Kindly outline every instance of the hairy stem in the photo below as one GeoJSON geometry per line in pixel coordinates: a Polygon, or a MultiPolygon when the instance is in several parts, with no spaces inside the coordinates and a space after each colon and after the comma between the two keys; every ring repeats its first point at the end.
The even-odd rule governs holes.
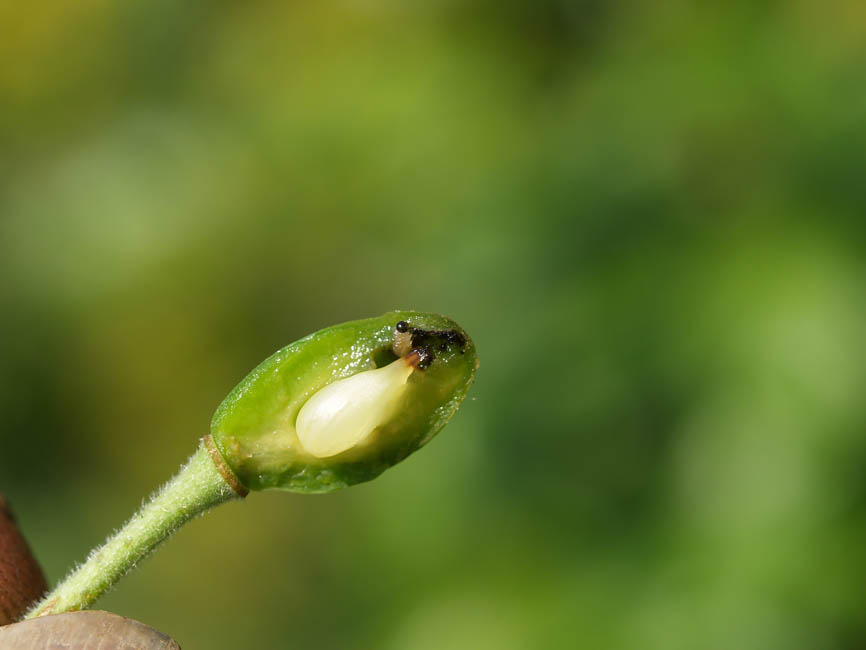
{"type": "Polygon", "coordinates": [[[220,458],[212,456],[215,450],[208,446],[209,440],[205,439],[181,470],[144,505],[120,530],[110,537],[104,545],[92,552],[86,562],[75,570],[27,614],[25,618],[85,609],[170,535],[186,522],[216,505],[242,496],[246,492],[236,484],[231,485],[220,458]]]}

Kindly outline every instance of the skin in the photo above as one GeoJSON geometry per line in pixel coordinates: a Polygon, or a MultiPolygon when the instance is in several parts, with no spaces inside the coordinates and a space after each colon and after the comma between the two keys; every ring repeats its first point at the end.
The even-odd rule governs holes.
{"type": "Polygon", "coordinates": [[[28,620],[18,623],[0,627],[0,647],[22,650],[44,650],[48,648],[73,648],[77,650],[125,650],[131,648],[138,650],[179,650],[180,646],[168,636],[137,621],[104,611],[87,611],[66,613],[28,620]]]}
{"type": "Polygon", "coordinates": [[[16,621],[46,590],[47,586],[42,570],[17,526],[11,509],[0,494],[0,626],[16,621]]]}

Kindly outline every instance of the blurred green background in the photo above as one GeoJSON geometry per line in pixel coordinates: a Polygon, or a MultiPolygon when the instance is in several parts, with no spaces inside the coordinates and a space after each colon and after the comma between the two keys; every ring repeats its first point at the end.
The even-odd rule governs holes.
{"type": "Polygon", "coordinates": [[[193,522],[98,605],[171,633],[185,648],[516,649],[556,648],[797,650],[862,648],[866,634],[866,444],[862,390],[866,377],[866,8],[855,0],[703,3],[635,0],[219,2],[64,0],[0,8],[0,482],[52,583],[83,558],[192,452],[214,409],[235,383],[272,351],[320,327],[401,307],[442,312],[462,323],[476,341],[483,362],[470,399],[433,445],[371,483],[325,497],[261,493],[193,522]]]}

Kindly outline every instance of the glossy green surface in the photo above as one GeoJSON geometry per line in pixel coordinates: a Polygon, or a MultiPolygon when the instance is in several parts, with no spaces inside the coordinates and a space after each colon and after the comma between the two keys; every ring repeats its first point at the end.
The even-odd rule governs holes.
{"type": "Polygon", "coordinates": [[[474,345],[463,330],[451,320],[439,315],[408,311],[393,311],[378,317],[344,323],[318,331],[278,351],[255,368],[229,395],[218,408],[212,421],[211,432],[218,447],[243,484],[254,490],[273,488],[302,492],[327,492],[372,479],[428,442],[454,414],[473,380],[478,361],[474,345]],[[402,320],[417,328],[440,331],[457,330],[466,340],[464,348],[452,343],[444,350],[435,350],[435,359],[428,368],[413,373],[392,419],[378,428],[358,446],[330,458],[316,458],[305,451],[298,441],[294,426],[300,408],[316,392],[332,382],[385,364],[395,358],[392,349],[395,325],[402,320]]]}

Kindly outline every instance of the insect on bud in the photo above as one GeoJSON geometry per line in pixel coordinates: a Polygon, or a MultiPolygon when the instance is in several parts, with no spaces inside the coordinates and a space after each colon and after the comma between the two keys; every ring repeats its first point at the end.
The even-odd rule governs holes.
{"type": "Polygon", "coordinates": [[[215,445],[240,482],[249,489],[276,488],[302,492],[325,492],[371,479],[427,443],[454,414],[473,380],[478,363],[473,343],[457,324],[443,316],[414,312],[392,312],[377,318],[355,321],[327,328],[289,345],[268,358],[234,389],[214,414],[211,431],[215,445]]]}

